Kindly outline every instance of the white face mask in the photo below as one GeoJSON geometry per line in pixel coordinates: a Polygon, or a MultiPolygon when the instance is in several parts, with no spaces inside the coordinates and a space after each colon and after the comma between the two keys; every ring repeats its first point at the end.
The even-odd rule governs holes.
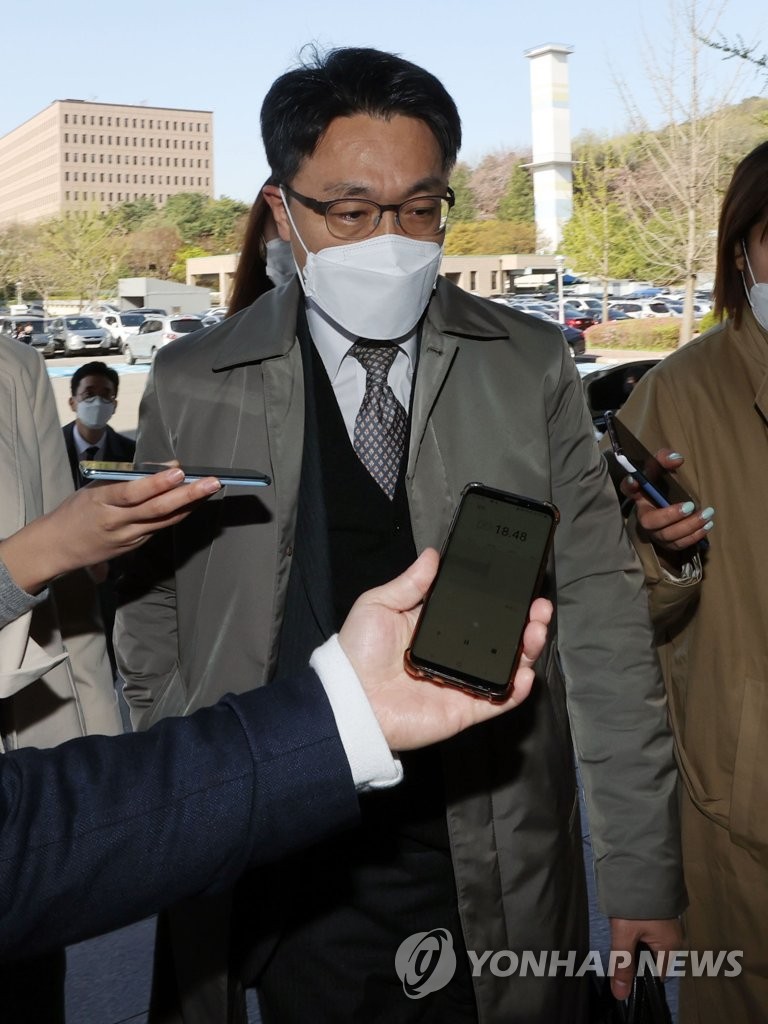
{"type": "Polygon", "coordinates": [[[276,286],[286,283],[291,280],[297,271],[290,243],[279,238],[275,238],[266,243],[266,274],[276,286]]]}
{"type": "Polygon", "coordinates": [[[768,283],[757,282],[750,263],[745,243],[742,239],[742,246],[748,270],[754,283],[748,288],[742,271],[742,278],[747,298],[757,322],[764,330],[768,331],[768,283]]]}
{"type": "Polygon", "coordinates": [[[83,399],[77,403],[77,418],[86,427],[94,429],[100,429],[105,427],[114,414],[116,403],[95,396],[88,399],[83,399]]]}
{"type": "Polygon", "coordinates": [[[308,251],[296,228],[283,194],[283,202],[294,230],[308,256],[301,277],[305,293],[337,324],[353,335],[373,340],[394,340],[409,334],[417,324],[427,306],[438,275],[442,253],[442,245],[393,234],[385,234],[345,245],[327,247],[315,253],[308,251]]]}

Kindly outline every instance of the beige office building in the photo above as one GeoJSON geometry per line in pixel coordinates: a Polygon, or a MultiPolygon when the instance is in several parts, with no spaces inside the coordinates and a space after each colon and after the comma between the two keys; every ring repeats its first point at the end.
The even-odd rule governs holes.
{"type": "Polygon", "coordinates": [[[103,209],[128,200],[149,196],[161,207],[169,196],[182,192],[200,192],[213,197],[213,112],[90,102],[60,99],[0,139],[0,225],[16,222],[30,222],[76,210],[96,207],[103,209]]]}

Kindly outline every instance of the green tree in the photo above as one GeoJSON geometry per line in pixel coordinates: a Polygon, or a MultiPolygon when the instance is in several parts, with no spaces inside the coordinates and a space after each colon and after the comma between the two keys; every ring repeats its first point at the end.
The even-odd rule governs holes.
{"type": "Polygon", "coordinates": [[[168,198],[164,207],[164,220],[176,227],[184,244],[196,244],[199,239],[209,234],[209,197],[201,193],[190,192],[173,195],[168,198]]]}
{"type": "Polygon", "coordinates": [[[522,164],[517,163],[513,169],[505,191],[499,203],[497,216],[499,220],[531,224],[535,223],[533,181],[530,170],[522,164]]]}
{"type": "Polygon", "coordinates": [[[714,24],[704,24],[707,17],[716,24],[719,11],[704,10],[699,0],[672,0],[664,35],[657,38],[654,50],[646,54],[649,77],[666,125],[661,131],[653,131],[648,120],[648,103],[638,104],[623,83],[618,83],[635,133],[626,139],[623,197],[625,211],[636,227],[647,275],[663,283],[682,283],[685,297],[679,344],[683,345],[692,337],[695,326],[693,304],[698,273],[713,270],[719,194],[722,188],[724,167],[723,154],[727,112],[722,87],[709,86],[702,39],[711,36],[714,24]]]}
{"type": "Polygon", "coordinates": [[[176,252],[174,261],[169,270],[169,277],[173,280],[181,282],[186,282],[186,263],[188,259],[199,257],[208,256],[212,253],[197,245],[189,245],[183,247],[176,252]]]}
{"type": "Polygon", "coordinates": [[[143,196],[133,200],[124,202],[112,208],[111,215],[115,223],[129,232],[137,230],[151,217],[157,213],[157,207],[154,201],[148,196],[143,196]]]}
{"type": "Polygon", "coordinates": [[[488,255],[518,252],[533,252],[535,248],[535,226],[521,224],[517,222],[504,222],[496,220],[468,222],[455,225],[446,237],[445,250],[446,255],[488,255]]]}
{"type": "Polygon", "coordinates": [[[226,251],[230,248],[239,220],[249,212],[249,205],[222,195],[220,199],[212,201],[209,205],[205,236],[209,238],[218,252],[226,251]]]}
{"type": "Polygon", "coordinates": [[[94,208],[89,210],[74,211],[38,224],[27,255],[27,272],[29,279],[37,281],[36,289],[45,296],[54,290],[74,296],[82,302],[95,299],[105,290],[112,290],[117,282],[119,267],[126,249],[126,233],[114,224],[109,215],[94,208]]]}
{"type": "Polygon", "coordinates": [[[477,212],[475,199],[470,182],[472,172],[468,164],[460,162],[456,164],[451,179],[450,184],[455,194],[456,201],[449,218],[449,226],[459,223],[476,220],[477,212]]]}
{"type": "Polygon", "coordinates": [[[603,294],[603,319],[606,320],[609,284],[611,279],[636,276],[641,263],[638,253],[638,241],[632,220],[627,214],[616,191],[622,165],[609,148],[593,140],[578,148],[573,181],[574,201],[572,217],[563,225],[561,248],[569,263],[580,274],[601,280],[603,294]]]}
{"type": "Polygon", "coordinates": [[[164,222],[156,223],[148,221],[147,226],[131,233],[126,240],[126,250],[121,261],[120,276],[133,277],[149,276],[166,279],[169,275],[177,253],[183,243],[180,234],[175,226],[164,222]]]}

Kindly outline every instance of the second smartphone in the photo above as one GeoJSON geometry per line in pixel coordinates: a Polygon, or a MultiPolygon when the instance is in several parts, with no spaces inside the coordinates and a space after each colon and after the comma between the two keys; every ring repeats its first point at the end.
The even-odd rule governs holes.
{"type": "Polygon", "coordinates": [[[539,593],[559,514],[553,504],[471,483],[464,489],[441,554],[438,572],[425,601],[405,661],[411,674],[444,681],[492,700],[506,700],[522,651],[522,641],[531,602],[539,593]]]}
{"type": "MultiPolygon", "coordinates": [[[[89,481],[126,481],[149,476],[170,468],[167,464],[145,462],[136,464],[125,462],[93,461],[81,461],[79,465],[82,475],[89,481]]],[[[228,485],[248,487],[268,486],[271,482],[270,476],[258,471],[216,467],[184,466],[185,482],[192,482],[209,476],[218,478],[223,486],[228,485]]]]}

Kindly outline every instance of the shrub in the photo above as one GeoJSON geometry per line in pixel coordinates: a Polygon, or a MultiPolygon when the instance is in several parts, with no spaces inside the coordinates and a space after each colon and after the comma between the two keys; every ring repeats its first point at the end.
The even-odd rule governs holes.
{"type": "Polygon", "coordinates": [[[588,346],[596,348],[612,348],[630,350],[668,350],[676,348],[679,338],[680,321],[676,318],[659,317],[613,321],[592,326],[585,333],[588,346]]]}
{"type": "Polygon", "coordinates": [[[698,327],[699,331],[703,333],[720,322],[720,318],[712,310],[704,315],[699,322],[698,327]]]}

